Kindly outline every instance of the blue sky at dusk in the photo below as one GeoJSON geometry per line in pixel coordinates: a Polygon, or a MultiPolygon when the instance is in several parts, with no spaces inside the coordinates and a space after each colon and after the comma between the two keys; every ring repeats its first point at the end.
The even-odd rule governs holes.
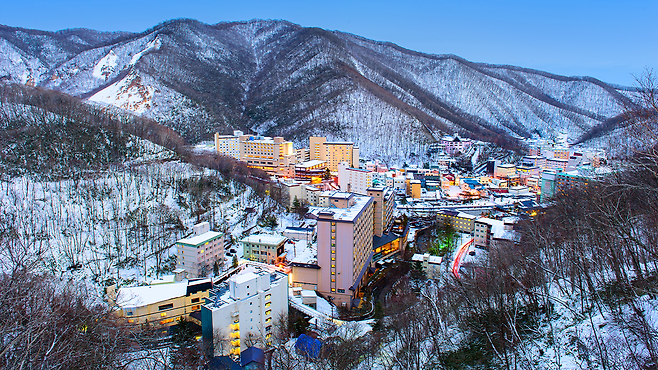
{"type": "Polygon", "coordinates": [[[197,0],[179,1],[138,1],[22,0],[4,2],[0,16],[0,24],[18,27],[48,30],[82,27],[106,31],[116,30],[141,32],[163,21],[174,18],[193,18],[208,23],[256,19],[284,19],[304,26],[343,31],[380,41],[389,41],[409,49],[432,54],[454,54],[476,62],[516,65],[566,75],[589,75],[610,83],[629,85],[634,83],[633,75],[639,75],[648,67],[658,71],[658,0],[596,1],[377,1],[220,1],[197,0]]]}

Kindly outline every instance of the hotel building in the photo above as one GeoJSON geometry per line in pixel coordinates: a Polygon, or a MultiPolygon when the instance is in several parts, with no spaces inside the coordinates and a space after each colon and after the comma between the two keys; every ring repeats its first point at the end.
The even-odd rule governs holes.
{"type": "Polygon", "coordinates": [[[233,135],[220,135],[217,133],[215,133],[215,146],[217,153],[232,157],[236,159],[240,159],[239,142],[239,137],[245,134],[241,131],[237,131],[237,130],[233,132],[233,135]]]}
{"type": "Polygon", "coordinates": [[[291,171],[291,165],[295,164],[296,160],[296,154],[293,148],[292,142],[286,141],[281,137],[267,137],[243,135],[239,137],[239,159],[244,162],[250,167],[261,169],[273,175],[278,175],[288,177],[292,176],[291,171]]]}
{"type": "Polygon", "coordinates": [[[316,160],[325,161],[330,171],[334,172],[338,171],[338,165],[343,162],[347,162],[350,167],[359,167],[359,149],[351,142],[327,142],[326,137],[309,137],[310,153],[310,160],[316,160]]]}
{"type": "Polygon", "coordinates": [[[339,192],[330,197],[331,206],[312,210],[313,214],[317,217],[317,263],[321,268],[318,272],[318,291],[333,299],[335,304],[350,307],[357,305],[360,294],[360,289],[365,283],[365,275],[370,266],[373,254],[373,225],[374,201],[371,197],[339,192]]]}

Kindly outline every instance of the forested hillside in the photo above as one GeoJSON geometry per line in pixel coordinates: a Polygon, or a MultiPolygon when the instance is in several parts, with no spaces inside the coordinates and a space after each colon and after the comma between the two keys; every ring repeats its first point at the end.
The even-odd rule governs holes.
{"type": "Polygon", "coordinates": [[[255,21],[208,24],[184,19],[165,22],[139,34],[98,32],[87,30],[69,30],[56,33],[7,27],[0,27],[0,79],[57,90],[90,101],[130,110],[174,129],[190,142],[211,139],[214,132],[225,134],[236,128],[267,135],[282,135],[302,145],[310,135],[326,135],[334,139],[354,140],[365,157],[396,163],[426,151],[427,145],[445,133],[456,133],[494,143],[509,149],[517,149],[517,137],[539,136],[547,138],[566,132],[573,140],[599,125],[604,133],[610,129],[610,120],[617,116],[633,94],[633,89],[610,85],[590,77],[565,77],[519,67],[474,63],[453,55],[431,55],[337,31],[303,27],[284,21],[255,21]]]}

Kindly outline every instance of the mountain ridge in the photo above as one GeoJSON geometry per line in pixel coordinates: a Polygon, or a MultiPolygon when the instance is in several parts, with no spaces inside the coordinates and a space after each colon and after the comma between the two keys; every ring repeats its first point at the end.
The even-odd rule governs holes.
{"type": "Polygon", "coordinates": [[[357,142],[365,156],[393,162],[425,152],[427,145],[445,134],[457,133],[512,149],[519,149],[518,138],[533,136],[551,137],[565,132],[574,139],[615,120],[634,93],[633,88],[607,84],[595,78],[585,76],[567,77],[522,67],[472,62],[452,54],[426,54],[384,41],[376,41],[348,33],[298,25],[282,20],[257,20],[206,24],[190,18],[165,21],[141,33],[107,32],[79,29],[51,32],[0,26],[0,79],[56,90],[100,104],[109,104],[147,116],[173,128],[192,141],[208,140],[214,132],[226,133],[238,129],[269,135],[284,135],[300,145],[310,135],[322,135],[357,142]]]}

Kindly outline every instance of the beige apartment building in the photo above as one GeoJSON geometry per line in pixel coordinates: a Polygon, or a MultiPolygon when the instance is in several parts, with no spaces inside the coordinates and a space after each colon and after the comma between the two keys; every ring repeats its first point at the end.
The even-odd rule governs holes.
{"type": "Polygon", "coordinates": [[[440,225],[450,226],[455,230],[459,232],[474,233],[475,221],[477,217],[463,212],[459,212],[448,210],[442,210],[437,213],[437,223],[440,225]]]}
{"type": "Polygon", "coordinates": [[[331,298],[335,304],[351,308],[358,303],[357,299],[361,294],[360,289],[366,281],[366,274],[372,260],[374,202],[372,197],[337,192],[330,199],[331,206],[317,209],[313,211],[317,218],[317,262],[321,269],[317,270],[318,276],[318,285],[317,290],[331,298]]]}
{"type": "Polygon", "coordinates": [[[373,198],[374,204],[373,231],[374,235],[381,237],[387,230],[393,220],[393,213],[395,206],[395,202],[394,195],[391,189],[386,187],[372,187],[367,190],[367,195],[373,198]]]}
{"type": "Polygon", "coordinates": [[[289,141],[285,141],[283,137],[268,137],[243,135],[239,137],[239,159],[244,162],[250,167],[261,169],[273,175],[277,175],[287,177],[292,177],[291,171],[295,168],[290,166],[296,164],[296,153],[293,148],[293,144],[289,141]]]}
{"type": "Polygon", "coordinates": [[[184,269],[187,273],[188,277],[193,278],[205,276],[212,271],[213,265],[217,262],[221,269],[224,263],[224,233],[212,231],[208,222],[202,222],[193,227],[194,233],[192,237],[179,240],[176,244],[177,250],[177,268],[184,269]]]}
{"type": "Polygon", "coordinates": [[[373,186],[374,175],[378,175],[376,172],[362,169],[349,167],[348,162],[341,162],[338,166],[338,181],[341,191],[346,192],[351,192],[363,195],[367,195],[367,189],[373,186]]]}
{"type": "Polygon", "coordinates": [[[237,131],[237,130],[233,132],[233,135],[219,135],[219,133],[215,133],[215,144],[216,152],[223,155],[230,156],[236,159],[239,159],[239,137],[245,134],[241,131],[237,131]]]}
{"type": "Polygon", "coordinates": [[[326,137],[310,137],[309,140],[310,160],[316,160],[325,161],[331,172],[338,172],[338,165],[342,162],[347,162],[350,167],[359,167],[359,149],[351,142],[327,142],[326,137]]]}

